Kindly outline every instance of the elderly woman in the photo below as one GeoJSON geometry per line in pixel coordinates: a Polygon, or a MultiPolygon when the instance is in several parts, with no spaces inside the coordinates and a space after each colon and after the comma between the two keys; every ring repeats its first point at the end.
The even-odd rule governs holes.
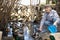
{"type": "Polygon", "coordinates": [[[51,25],[52,24],[56,26],[57,23],[59,19],[59,16],[56,11],[52,9],[50,5],[46,5],[45,8],[45,12],[43,16],[42,15],[42,20],[41,21],[39,30],[42,31],[42,28],[44,31],[43,27],[44,29],[43,24],[47,30],[47,26],[51,25]]]}

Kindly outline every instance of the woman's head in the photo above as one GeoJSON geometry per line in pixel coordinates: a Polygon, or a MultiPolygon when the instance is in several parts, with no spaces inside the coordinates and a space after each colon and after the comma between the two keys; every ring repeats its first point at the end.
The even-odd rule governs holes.
{"type": "Polygon", "coordinates": [[[48,13],[50,13],[51,9],[52,9],[50,5],[45,5],[45,11],[48,13]]]}

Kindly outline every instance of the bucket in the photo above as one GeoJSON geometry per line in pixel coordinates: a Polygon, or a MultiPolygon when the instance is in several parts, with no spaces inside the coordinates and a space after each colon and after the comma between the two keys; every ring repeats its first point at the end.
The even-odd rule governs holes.
{"type": "Polygon", "coordinates": [[[49,27],[48,25],[48,30],[52,33],[56,33],[57,31],[57,27],[54,25],[50,25],[49,27]]]}

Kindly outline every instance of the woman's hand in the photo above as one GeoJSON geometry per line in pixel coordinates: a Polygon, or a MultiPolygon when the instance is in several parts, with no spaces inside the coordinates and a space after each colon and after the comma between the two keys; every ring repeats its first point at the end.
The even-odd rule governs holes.
{"type": "Polygon", "coordinates": [[[40,26],[39,31],[42,31],[42,27],[41,28],[40,26]]]}

